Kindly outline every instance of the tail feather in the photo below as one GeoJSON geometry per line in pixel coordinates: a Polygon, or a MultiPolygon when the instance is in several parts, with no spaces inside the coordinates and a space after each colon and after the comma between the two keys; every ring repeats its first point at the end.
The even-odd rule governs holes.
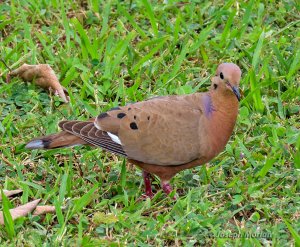
{"type": "Polygon", "coordinates": [[[121,142],[117,136],[111,133],[103,131],[95,126],[92,120],[87,121],[63,121],[59,123],[59,125],[63,131],[58,133],[36,138],[27,143],[26,148],[31,149],[50,149],[66,147],[81,145],[87,145],[99,147],[110,152],[126,157],[127,155],[123,148],[121,142]]]}
{"type": "Polygon", "coordinates": [[[89,144],[77,136],[76,136],[64,131],[58,133],[33,139],[28,143],[25,147],[29,149],[52,149],[57,148],[74,146],[78,145],[82,145],[89,144]]]}

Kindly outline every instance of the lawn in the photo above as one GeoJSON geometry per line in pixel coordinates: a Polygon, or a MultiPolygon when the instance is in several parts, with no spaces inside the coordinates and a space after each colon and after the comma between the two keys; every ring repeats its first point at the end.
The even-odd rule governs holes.
{"type": "Polygon", "coordinates": [[[300,2],[296,1],[234,1],[208,0],[191,2],[142,0],[138,1],[101,1],[15,0],[0,2],[0,48],[1,58],[12,70],[25,63],[33,64],[44,63],[50,64],[69,93],[70,103],[66,104],[59,98],[36,86],[16,78],[6,83],[8,68],[0,61],[0,189],[23,189],[23,195],[12,199],[9,206],[14,207],[36,199],[42,199],[41,204],[53,205],[57,208],[54,214],[23,217],[5,226],[0,226],[0,246],[219,246],[300,246],[300,115],[300,74],[300,2]],[[208,90],[210,78],[220,62],[233,62],[239,65],[243,72],[240,88],[243,93],[237,123],[233,134],[224,151],[208,164],[178,173],[171,182],[177,192],[178,199],[174,201],[161,192],[158,179],[154,183],[157,193],[153,199],[139,200],[144,188],[140,170],[127,163],[124,159],[91,147],[78,147],[45,151],[24,149],[25,143],[35,137],[58,131],[57,123],[63,119],[76,119],[85,120],[113,107],[161,95],[174,94],[184,94],[208,90]]]}

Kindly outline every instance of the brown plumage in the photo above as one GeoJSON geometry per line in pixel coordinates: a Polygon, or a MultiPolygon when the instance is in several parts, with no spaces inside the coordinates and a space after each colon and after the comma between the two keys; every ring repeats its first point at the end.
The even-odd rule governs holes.
{"type": "Polygon", "coordinates": [[[212,78],[212,86],[208,92],[179,96],[171,96],[159,97],[121,107],[114,108],[107,112],[100,114],[95,120],[83,121],[62,121],[59,125],[63,132],[35,139],[27,144],[27,148],[34,149],[43,148],[47,149],[85,144],[100,147],[118,155],[125,156],[132,163],[142,168],[143,172],[147,195],[151,197],[152,193],[149,173],[155,174],[161,179],[163,190],[168,194],[172,190],[168,181],[177,173],[182,170],[204,164],[213,158],[223,150],[230,137],[236,121],[240,96],[238,89],[241,76],[241,72],[237,64],[225,63],[218,66],[216,76],[212,78]]]}

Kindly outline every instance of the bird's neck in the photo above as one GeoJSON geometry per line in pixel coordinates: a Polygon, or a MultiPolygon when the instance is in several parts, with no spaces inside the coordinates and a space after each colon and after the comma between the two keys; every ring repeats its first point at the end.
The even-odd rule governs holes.
{"type": "Polygon", "coordinates": [[[218,89],[210,89],[205,96],[204,99],[206,99],[207,105],[207,111],[212,112],[217,112],[221,114],[224,114],[230,118],[234,117],[236,118],[238,110],[239,104],[239,103],[236,97],[232,92],[228,91],[222,92],[218,91],[218,89]]]}
{"type": "Polygon", "coordinates": [[[212,89],[204,95],[203,99],[203,103],[206,127],[205,130],[209,139],[210,144],[212,153],[210,154],[213,156],[222,151],[224,148],[232,133],[234,126],[236,122],[238,111],[238,101],[234,94],[223,94],[212,89]]]}

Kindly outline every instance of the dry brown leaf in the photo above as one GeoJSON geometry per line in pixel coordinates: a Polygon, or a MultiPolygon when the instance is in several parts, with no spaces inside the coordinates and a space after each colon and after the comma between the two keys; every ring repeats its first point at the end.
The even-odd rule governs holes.
{"type": "MultiPolygon", "coordinates": [[[[14,220],[21,217],[25,216],[32,212],[37,206],[41,199],[38,199],[20,206],[12,209],[10,209],[10,213],[12,217],[13,221],[14,220]]],[[[0,211],[0,225],[4,225],[4,220],[3,213],[4,212],[0,211]]]]}
{"type": "Polygon", "coordinates": [[[33,215],[36,215],[34,216],[50,213],[54,213],[56,212],[55,207],[56,206],[44,205],[42,206],[37,206],[33,213],[33,215]]]}
{"type": "Polygon", "coordinates": [[[66,96],[67,92],[65,88],[63,88],[61,84],[60,84],[56,75],[52,68],[47,64],[30,65],[25,63],[23,65],[16,69],[10,72],[8,78],[12,77],[13,76],[18,76],[24,80],[30,82],[34,82],[39,86],[43,88],[48,89],[54,92],[55,94],[60,96],[66,103],[69,102],[68,96],[66,96]]]}
{"type": "MultiPolygon", "coordinates": [[[[3,190],[4,195],[8,197],[11,197],[19,195],[23,193],[23,190],[19,189],[17,190],[3,190]]],[[[0,193],[0,201],[2,201],[2,196],[0,193]]]]}

